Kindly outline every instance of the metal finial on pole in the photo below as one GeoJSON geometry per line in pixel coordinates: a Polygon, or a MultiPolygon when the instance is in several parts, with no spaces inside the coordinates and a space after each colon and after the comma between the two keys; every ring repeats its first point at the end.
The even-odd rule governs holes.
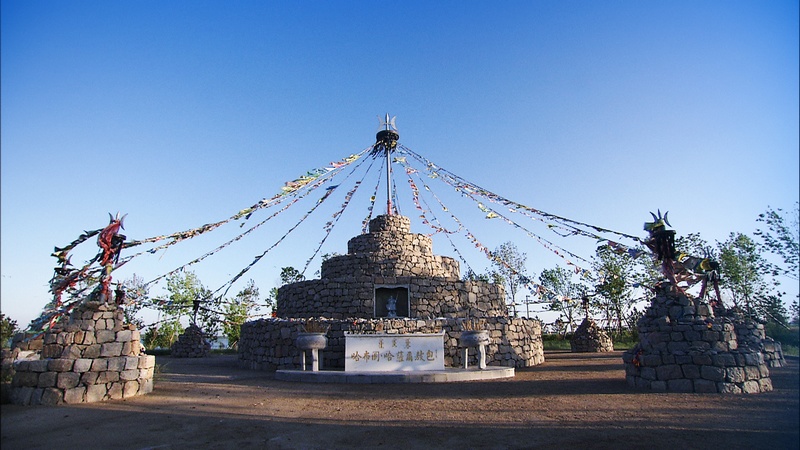
{"type": "Polygon", "coordinates": [[[392,189],[391,174],[391,153],[396,147],[399,136],[395,124],[396,116],[392,117],[387,113],[384,120],[379,117],[380,123],[379,130],[376,136],[376,141],[371,154],[376,157],[382,154],[385,155],[387,172],[387,215],[392,215],[392,197],[391,193],[392,189]]]}

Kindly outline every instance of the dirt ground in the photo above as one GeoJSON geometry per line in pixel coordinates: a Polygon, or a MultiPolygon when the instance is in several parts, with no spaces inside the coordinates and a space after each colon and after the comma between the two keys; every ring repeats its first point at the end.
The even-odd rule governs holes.
{"type": "Polygon", "coordinates": [[[307,384],[276,381],[271,374],[235,368],[235,355],[217,355],[200,359],[156,358],[160,369],[152,394],[124,400],[74,406],[42,407],[2,406],[0,440],[3,450],[47,448],[82,449],[225,449],[266,448],[270,449],[407,448],[649,448],[759,448],[782,449],[800,448],[798,358],[790,358],[788,367],[771,369],[774,392],[752,395],[650,393],[629,388],[625,383],[620,351],[608,354],[547,353],[544,365],[518,370],[514,379],[443,384],[369,385],[307,384]]]}

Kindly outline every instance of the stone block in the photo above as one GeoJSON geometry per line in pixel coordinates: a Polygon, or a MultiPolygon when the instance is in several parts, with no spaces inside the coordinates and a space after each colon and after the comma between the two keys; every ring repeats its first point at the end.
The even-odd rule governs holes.
{"type": "Polygon", "coordinates": [[[729,367],[725,369],[726,373],[725,381],[736,383],[741,383],[745,381],[745,370],[741,367],[729,367]]]}
{"type": "Polygon", "coordinates": [[[683,377],[683,373],[680,366],[676,365],[663,365],[656,368],[657,379],[662,381],[677,379],[683,377]]]}
{"type": "Polygon", "coordinates": [[[99,376],[99,372],[85,372],[81,374],[80,383],[84,385],[91,385],[96,384],[97,380],[99,376]]]}
{"type": "Polygon", "coordinates": [[[773,390],[773,387],[770,378],[763,378],[759,380],[758,381],[760,386],[761,392],[768,392],[773,390]]]}
{"type": "Polygon", "coordinates": [[[139,382],[136,380],[132,380],[126,382],[123,387],[123,398],[128,398],[137,395],[139,391],[139,382]]]}
{"type": "Polygon", "coordinates": [[[96,384],[87,386],[86,397],[86,402],[97,402],[102,401],[105,397],[107,393],[107,389],[105,384],[96,384]]]}
{"type": "Polygon", "coordinates": [[[721,367],[725,367],[736,366],[736,362],[734,356],[729,353],[725,353],[721,354],[713,355],[712,358],[714,366],[721,367]]]}
{"type": "Polygon", "coordinates": [[[694,384],[694,392],[699,393],[717,393],[717,383],[710,380],[698,379],[693,380],[694,384]]]}
{"type": "Polygon", "coordinates": [[[758,367],[756,366],[746,366],[744,369],[744,374],[746,379],[749,380],[757,380],[761,378],[761,374],[758,367]]]}
{"type": "Polygon", "coordinates": [[[110,371],[103,372],[98,372],[98,377],[96,383],[99,384],[106,384],[110,382],[115,382],[119,381],[119,376],[120,372],[110,371]]]}
{"type": "Polygon", "coordinates": [[[57,376],[57,372],[43,372],[39,374],[38,380],[37,387],[42,388],[54,387],[56,383],[57,376]]]}
{"type": "Polygon", "coordinates": [[[82,357],[90,359],[99,358],[101,349],[101,344],[92,344],[83,350],[82,357]]]}
{"type": "Polygon", "coordinates": [[[667,382],[665,381],[652,381],[650,384],[650,389],[654,391],[665,392],[667,389],[667,382]]]}
{"type": "Polygon", "coordinates": [[[80,374],[73,372],[61,372],[57,374],[56,387],[63,389],[68,389],[73,388],[77,386],[80,380],[80,374]]]}
{"type": "Polygon", "coordinates": [[[747,381],[742,384],[742,392],[748,394],[756,393],[760,393],[761,391],[760,385],[759,385],[758,381],[750,380],[752,381],[747,381]]]}
{"type": "Polygon", "coordinates": [[[139,363],[138,368],[151,368],[155,367],[155,356],[153,355],[140,355],[139,358],[139,363]]]}
{"type": "Polygon", "coordinates": [[[75,404],[84,402],[84,397],[87,389],[85,386],[76,387],[74,388],[64,390],[64,403],[69,404],[75,404]]]}
{"type": "Polygon", "coordinates": [[[146,394],[152,392],[154,385],[152,377],[151,379],[139,380],[139,394],[146,394]]]}
{"type": "Polygon", "coordinates": [[[73,359],[54,359],[50,360],[49,359],[48,368],[49,371],[60,372],[66,372],[71,371],[73,367],[74,361],[73,359]]]}
{"type": "Polygon", "coordinates": [[[12,383],[13,386],[28,387],[36,387],[38,384],[39,372],[17,372],[14,376],[12,383]]]}
{"type": "Polygon", "coordinates": [[[123,391],[124,383],[119,381],[111,383],[107,394],[110,399],[119,399],[123,398],[123,391]]]}
{"type": "Polygon", "coordinates": [[[127,381],[136,380],[139,376],[139,369],[129,369],[131,370],[127,370],[120,372],[119,376],[120,380],[127,381]]]}
{"type": "Polygon", "coordinates": [[[694,392],[694,385],[692,380],[686,379],[672,379],[667,381],[668,390],[672,392],[694,392]]]}
{"type": "Polygon", "coordinates": [[[44,391],[44,388],[34,388],[34,389],[31,395],[30,402],[31,405],[40,405],[41,403],[42,395],[44,391]]]}
{"type": "Polygon", "coordinates": [[[154,373],[154,368],[150,368],[146,369],[138,369],[139,371],[139,378],[149,379],[153,377],[154,373]]]}
{"type": "Polygon", "coordinates": [[[122,347],[123,343],[114,342],[109,343],[101,344],[100,357],[113,357],[121,355],[122,347]]]}
{"type": "Polygon", "coordinates": [[[57,405],[63,403],[63,391],[56,388],[50,387],[44,389],[41,397],[40,404],[45,405],[57,405]]]}
{"type": "Polygon", "coordinates": [[[14,388],[11,393],[11,401],[13,404],[24,405],[29,405],[31,401],[31,396],[35,388],[28,386],[24,387],[14,388]]]}
{"type": "Polygon", "coordinates": [[[108,358],[108,366],[107,370],[111,371],[115,371],[119,372],[125,370],[126,362],[126,358],[121,356],[117,357],[108,358]]]}
{"type": "Polygon", "coordinates": [[[697,355],[692,355],[692,362],[697,365],[703,366],[704,365],[712,365],[713,361],[711,355],[705,354],[701,354],[697,355]]]}
{"type": "Polygon", "coordinates": [[[106,343],[115,342],[116,338],[116,333],[112,330],[105,329],[101,329],[96,332],[96,339],[97,343],[102,344],[106,343]]]}
{"type": "Polygon", "coordinates": [[[29,370],[32,372],[44,372],[48,370],[49,360],[45,359],[41,360],[34,360],[30,361],[29,366],[29,370]]]}
{"type": "Polygon", "coordinates": [[[128,356],[129,357],[125,357],[125,364],[123,370],[137,369],[139,364],[139,359],[138,357],[128,356]]]}
{"type": "Polygon", "coordinates": [[[131,341],[132,337],[132,332],[129,330],[121,330],[116,333],[116,341],[119,342],[127,342],[131,341]]]}
{"type": "Polygon", "coordinates": [[[90,370],[94,372],[100,372],[108,370],[108,359],[104,358],[98,358],[93,360],[90,370]]]}
{"type": "Polygon", "coordinates": [[[711,380],[716,382],[723,381],[725,377],[725,369],[720,367],[705,365],[707,366],[701,366],[700,372],[703,379],[711,380]]]}
{"type": "Polygon", "coordinates": [[[700,366],[692,364],[686,364],[681,366],[682,371],[685,378],[692,379],[696,379],[700,378],[700,366]]]}
{"type": "Polygon", "coordinates": [[[73,369],[72,370],[80,373],[84,372],[88,372],[91,368],[93,360],[89,359],[81,358],[83,359],[78,359],[74,361],[73,369]]]}

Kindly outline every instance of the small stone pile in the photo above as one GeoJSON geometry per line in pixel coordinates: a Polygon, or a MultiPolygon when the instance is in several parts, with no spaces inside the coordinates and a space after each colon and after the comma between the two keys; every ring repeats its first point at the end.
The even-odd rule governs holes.
{"type": "Polygon", "coordinates": [[[74,310],[67,324],[58,324],[43,335],[41,352],[36,359],[23,359],[15,361],[10,399],[12,403],[23,405],[47,405],[97,402],[110,399],[121,399],[152,392],[155,357],[143,354],[139,331],[132,325],[124,324],[123,310],[116,305],[94,302],[86,302],[74,310]]]}
{"type": "Polygon", "coordinates": [[[203,332],[196,324],[191,324],[171,347],[171,356],[177,358],[198,358],[207,356],[210,352],[211,348],[211,344],[206,340],[203,332]]]}
{"type": "Polygon", "coordinates": [[[570,342],[571,352],[609,352],[613,351],[613,342],[610,336],[596,324],[594,320],[587,317],[576,330],[570,342]]]}
{"type": "Polygon", "coordinates": [[[661,391],[709,393],[759,393],[773,390],[768,367],[761,352],[764,335],[763,325],[730,316],[715,317],[709,305],[672,290],[670,284],[664,283],[652,300],[650,306],[638,323],[640,342],[632,349],[623,354],[627,382],[631,386],[661,391]]]}

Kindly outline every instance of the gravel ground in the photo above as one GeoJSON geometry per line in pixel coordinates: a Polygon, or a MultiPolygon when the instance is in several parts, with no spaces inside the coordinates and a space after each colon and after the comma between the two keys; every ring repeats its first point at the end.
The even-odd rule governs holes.
{"type": "Polygon", "coordinates": [[[200,359],[175,359],[158,356],[155,390],[149,395],[123,400],[73,406],[43,407],[2,406],[0,440],[3,450],[47,448],[76,449],[212,449],[279,448],[327,449],[350,448],[455,448],[647,448],[800,449],[800,382],[797,358],[790,358],[788,367],[771,369],[774,392],[752,395],[651,393],[627,387],[620,353],[589,354],[547,353],[544,365],[518,370],[514,379],[442,384],[366,385],[306,384],[276,381],[271,374],[240,369],[235,366],[236,355],[217,355],[200,359]]]}

